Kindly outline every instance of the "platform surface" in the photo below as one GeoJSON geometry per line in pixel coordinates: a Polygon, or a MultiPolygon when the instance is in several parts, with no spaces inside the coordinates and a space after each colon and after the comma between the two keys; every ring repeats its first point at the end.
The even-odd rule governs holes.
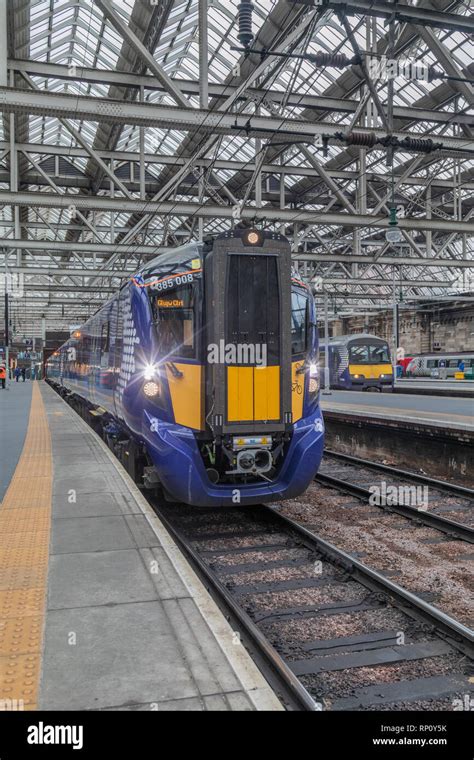
{"type": "MultiPolygon", "coordinates": [[[[104,443],[46,383],[30,383],[31,412],[22,452],[0,508],[0,703],[21,700],[24,709],[69,710],[230,710],[281,709],[281,705],[225,619],[144,498],[104,443]]],[[[26,387],[13,390],[26,396],[26,387]]]]}
{"type": "Polygon", "coordinates": [[[413,391],[413,393],[431,391],[435,395],[439,393],[454,397],[458,396],[473,397],[474,393],[474,380],[455,380],[453,379],[445,380],[429,378],[398,378],[395,384],[398,392],[406,392],[413,391]]]}
{"type": "Polygon", "coordinates": [[[6,490],[14,472],[23,447],[29,418],[32,390],[32,383],[28,381],[10,382],[8,390],[0,388],[0,429],[2,433],[2,444],[0,448],[0,501],[3,500],[6,490]]]}
{"type": "Polygon", "coordinates": [[[439,427],[464,430],[474,430],[474,400],[467,398],[407,394],[379,393],[355,391],[344,391],[332,390],[330,395],[321,394],[321,406],[323,411],[332,411],[358,415],[364,417],[372,417],[427,424],[439,427]]]}

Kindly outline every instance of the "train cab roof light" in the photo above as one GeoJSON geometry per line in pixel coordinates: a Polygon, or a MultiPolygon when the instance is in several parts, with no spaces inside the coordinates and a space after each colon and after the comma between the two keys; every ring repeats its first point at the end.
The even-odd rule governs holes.
{"type": "Polygon", "coordinates": [[[254,229],[252,229],[245,232],[242,237],[242,241],[244,245],[253,246],[262,246],[263,244],[264,237],[262,232],[254,229]]]}

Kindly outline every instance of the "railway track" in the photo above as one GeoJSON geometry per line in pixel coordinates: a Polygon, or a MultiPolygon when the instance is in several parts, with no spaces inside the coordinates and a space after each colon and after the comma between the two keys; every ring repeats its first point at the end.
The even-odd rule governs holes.
{"type": "Polygon", "coordinates": [[[382,509],[397,513],[418,523],[438,530],[457,539],[474,544],[474,491],[465,487],[448,483],[385,465],[330,451],[325,451],[324,458],[315,480],[321,484],[336,488],[382,509]],[[370,487],[380,488],[383,479],[385,494],[390,493],[390,499],[378,500],[373,498],[374,494],[370,487]],[[414,488],[423,489],[420,507],[413,505],[414,488]],[[443,516],[443,514],[455,515],[458,519],[443,516]],[[390,487],[397,489],[393,493],[389,492],[390,487]],[[381,474],[377,482],[377,473],[381,474]]]}
{"type": "Polygon", "coordinates": [[[460,622],[323,539],[269,506],[217,510],[162,503],[150,497],[150,503],[238,631],[288,708],[303,710],[456,709],[455,700],[462,706],[473,691],[474,632],[460,622]]]}
{"type": "Polygon", "coordinates": [[[474,634],[470,629],[428,603],[268,506],[241,508],[220,511],[152,502],[157,513],[242,635],[257,659],[263,662],[285,704],[294,709],[316,710],[375,709],[454,709],[454,700],[463,698],[473,689],[468,679],[472,673],[470,661],[474,653],[474,634]]]}

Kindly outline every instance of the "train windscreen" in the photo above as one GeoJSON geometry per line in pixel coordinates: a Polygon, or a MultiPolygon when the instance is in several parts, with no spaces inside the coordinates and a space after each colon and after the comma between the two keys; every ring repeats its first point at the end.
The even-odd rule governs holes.
{"type": "Polygon", "coordinates": [[[354,364],[374,364],[391,363],[389,348],[387,344],[360,344],[351,346],[350,351],[350,362],[354,364]]]}
{"type": "Polygon", "coordinates": [[[306,294],[293,291],[291,295],[291,343],[293,356],[305,353],[307,349],[308,337],[309,305],[309,300],[306,294]]]}
{"type": "Polygon", "coordinates": [[[193,285],[186,285],[176,288],[171,292],[151,296],[154,321],[158,336],[160,351],[165,356],[173,355],[184,358],[194,358],[196,354],[195,325],[195,289],[193,285]]]}
{"type": "Polygon", "coordinates": [[[228,279],[228,310],[226,324],[226,344],[245,344],[266,346],[268,365],[278,365],[280,357],[280,326],[279,305],[280,301],[277,268],[277,258],[273,256],[231,255],[228,279]]]}

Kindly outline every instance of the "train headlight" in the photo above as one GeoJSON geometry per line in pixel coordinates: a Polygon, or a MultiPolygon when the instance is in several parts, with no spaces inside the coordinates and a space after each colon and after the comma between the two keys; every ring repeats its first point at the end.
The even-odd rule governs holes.
{"type": "Polygon", "coordinates": [[[153,379],[156,374],[156,370],[154,366],[150,364],[147,364],[144,370],[143,374],[146,381],[154,380],[153,379]]]}
{"type": "Polygon", "coordinates": [[[263,243],[263,235],[260,231],[256,230],[250,230],[245,232],[242,238],[243,245],[256,246],[261,246],[263,243]]]}
{"type": "Polygon", "coordinates": [[[147,397],[152,398],[158,396],[160,392],[160,387],[158,383],[151,380],[144,383],[143,389],[144,393],[147,397]]]}
{"type": "Polygon", "coordinates": [[[308,389],[310,394],[315,394],[319,392],[320,386],[320,372],[318,364],[312,362],[309,367],[309,382],[308,389]]]}

